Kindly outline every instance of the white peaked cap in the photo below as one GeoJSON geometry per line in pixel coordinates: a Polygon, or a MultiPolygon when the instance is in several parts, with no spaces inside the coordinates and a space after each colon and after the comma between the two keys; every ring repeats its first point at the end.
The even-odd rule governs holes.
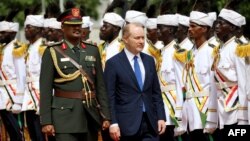
{"type": "Polygon", "coordinates": [[[213,25],[214,20],[209,16],[210,15],[202,12],[196,11],[192,11],[190,14],[190,22],[193,22],[199,25],[208,26],[212,27],[213,25]]]}
{"type": "Polygon", "coordinates": [[[156,29],[157,27],[157,18],[148,18],[146,22],[146,28],[151,29],[156,29]]]}
{"type": "Polygon", "coordinates": [[[88,28],[89,27],[91,31],[93,24],[91,21],[89,16],[85,16],[81,18],[83,19],[82,20],[83,24],[82,23],[82,28],[88,28]]]}
{"type": "Polygon", "coordinates": [[[58,22],[56,18],[50,18],[49,26],[47,27],[51,28],[56,29],[61,29],[61,22],[58,22]]]}
{"type": "Polygon", "coordinates": [[[43,27],[44,19],[43,15],[29,15],[26,17],[25,24],[24,22],[25,27],[28,25],[30,25],[38,27],[43,27]]]}
{"type": "Polygon", "coordinates": [[[166,15],[161,15],[157,17],[157,24],[161,24],[171,26],[178,26],[178,16],[174,14],[164,14],[166,15]]]}
{"type": "Polygon", "coordinates": [[[222,9],[220,12],[219,17],[220,17],[226,20],[236,26],[241,27],[241,26],[246,24],[246,20],[245,17],[238,13],[232,10],[226,9],[222,9]]]}
{"type": "Polygon", "coordinates": [[[145,13],[133,10],[129,10],[128,12],[127,10],[125,17],[125,21],[126,21],[130,23],[139,23],[143,25],[144,26],[145,26],[147,19],[148,19],[145,13]]]}
{"type": "Polygon", "coordinates": [[[184,15],[176,14],[178,18],[178,23],[187,27],[189,27],[189,19],[190,21],[189,17],[188,17],[184,15]]]}
{"type": "Polygon", "coordinates": [[[51,19],[50,18],[46,18],[45,20],[44,18],[43,27],[45,27],[45,28],[49,27],[50,21],[51,19]]]}
{"type": "Polygon", "coordinates": [[[105,13],[104,18],[103,16],[103,21],[111,24],[122,28],[123,27],[125,22],[123,18],[119,15],[113,12],[109,12],[111,13],[105,13]]]}
{"type": "Polygon", "coordinates": [[[18,32],[19,30],[19,23],[13,22],[2,21],[1,23],[0,21],[0,31],[9,31],[18,32]]]}
{"type": "Polygon", "coordinates": [[[217,16],[216,12],[212,12],[208,13],[208,14],[211,19],[212,20],[214,21],[212,22],[216,21],[217,17],[217,16]]]}

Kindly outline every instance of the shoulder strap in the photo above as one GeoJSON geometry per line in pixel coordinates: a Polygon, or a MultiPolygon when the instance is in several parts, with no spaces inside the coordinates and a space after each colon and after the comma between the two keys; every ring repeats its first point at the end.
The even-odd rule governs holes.
{"type": "Polygon", "coordinates": [[[73,59],[67,55],[60,49],[58,47],[54,47],[55,50],[66,58],[69,58],[71,63],[78,69],[79,69],[81,74],[86,77],[88,81],[91,85],[94,90],[94,87],[95,89],[94,84],[92,80],[88,75],[83,69],[81,65],[80,65],[73,59]]]}

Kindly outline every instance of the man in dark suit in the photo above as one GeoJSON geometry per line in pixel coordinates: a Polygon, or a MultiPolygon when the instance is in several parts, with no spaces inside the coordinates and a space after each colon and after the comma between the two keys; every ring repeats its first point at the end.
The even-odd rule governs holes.
{"type": "Polygon", "coordinates": [[[151,57],[141,52],[144,46],[144,31],[143,26],[139,24],[132,23],[125,26],[123,30],[123,40],[125,44],[125,49],[120,53],[116,55],[107,61],[105,70],[104,74],[108,95],[110,100],[111,114],[111,119],[112,123],[110,127],[110,133],[111,137],[115,140],[128,141],[153,141],[158,140],[158,135],[163,133],[165,130],[165,114],[164,109],[163,102],[160,89],[159,82],[156,71],[154,59],[151,57]]]}
{"type": "Polygon", "coordinates": [[[62,22],[62,30],[64,34],[64,40],[49,47],[45,51],[42,60],[40,80],[41,98],[41,111],[40,115],[42,127],[42,131],[48,135],[55,135],[57,141],[97,141],[98,135],[97,133],[101,126],[104,129],[109,127],[110,114],[108,107],[108,98],[106,94],[100,57],[97,47],[80,41],[81,33],[82,16],[80,10],[76,7],[71,9],[67,10],[58,17],[58,21],[62,22]]]}

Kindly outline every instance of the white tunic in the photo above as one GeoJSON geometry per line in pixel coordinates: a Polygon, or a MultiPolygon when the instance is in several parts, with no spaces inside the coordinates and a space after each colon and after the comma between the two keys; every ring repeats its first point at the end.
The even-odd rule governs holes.
{"type": "Polygon", "coordinates": [[[187,37],[179,44],[181,48],[188,50],[192,49],[194,44],[193,44],[189,38],[187,37]]]}
{"type": "Polygon", "coordinates": [[[0,74],[1,78],[0,93],[0,109],[4,109],[11,110],[9,109],[12,105],[13,104],[17,104],[21,105],[23,100],[24,89],[25,81],[25,66],[24,57],[20,57],[18,58],[13,56],[12,51],[13,53],[14,43],[17,40],[14,40],[4,47],[3,54],[3,59],[1,65],[0,74]],[[11,103],[10,96],[14,103],[11,103]]]}
{"type": "Polygon", "coordinates": [[[106,60],[104,61],[106,61],[117,54],[121,51],[120,46],[121,44],[118,38],[114,39],[111,43],[108,44],[107,42],[103,45],[105,46],[104,49],[106,53],[106,60]]]}
{"type": "Polygon", "coordinates": [[[229,125],[237,123],[240,120],[247,121],[247,109],[243,109],[248,107],[247,106],[247,98],[245,86],[246,82],[246,75],[244,58],[239,58],[235,53],[237,45],[235,41],[235,37],[233,37],[224,44],[220,50],[220,59],[217,68],[224,76],[227,79],[232,82],[235,82],[238,87],[235,92],[235,95],[232,96],[232,98],[238,97],[238,100],[235,100],[237,103],[236,109],[230,110],[225,110],[229,108],[227,107],[225,103],[226,103],[225,98],[226,98],[221,89],[217,89],[218,98],[219,118],[220,128],[224,128],[224,125],[229,125]]]}
{"type": "Polygon", "coordinates": [[[192,50],[193,54],[193,60],[194,70],[192,74],[190,68],[189,75],[191,77],[186,77],[187,72],[182,76],[184,79],[184,84],[187,92],[186,93],[186,100],[184,105],[184,109],[186,110],[189,126],[190,131],[192,131],[198,129],[211,128],[215,128],[217,127],[218,117],[216,109],[217,109],[215,87],[215,82],[213,78],[214,74],[215,73],[211,71],[211,67],[213,62],[212,56],[213,48],[211,48],[208,44],[208,42],[206,42],[197,49],[195,48],[192,50]],[[205,125],[203,125],[201,118],[201,113],[203,113],[207,116],[205,125]],[[200,88],[196,87],[199,85],[200,88]]]}
{"type": "Polygon", "coordinates": [[[28,51],[28,57],[26,61],[26,76],[27,74],[26,81],[25,92],[22,110],[24,111],[31,110],[36,110],[38,114],[39,112],[39,103],[40,97],[39,82],[41,63],[41,57],[42,57],[39,52],[39,48],[42,44],[42,38],[40,38],[32,44],[30,44],[28,51]]]}
{"type": "Polygon", "coordinates": [[[177,95],[176,90],[176,77],[174,67],[174,61],[173,57],[175,50],[174,46],[176,43],[174,40],[171,42],[163,48],[162,49],[162,63],[160,68],[159,75],[161,87],[161,91],[164,93],[163,96],[164,105],[166,117],[166,125],[174,125],[174,123],[171,118],[171,114],[175,119],[176,115],[175,117],[176,114],[179,115],[181,111],[179,109],[177,112],[176,107],[177,103],[183,99],[183,98],[177,95]]]}

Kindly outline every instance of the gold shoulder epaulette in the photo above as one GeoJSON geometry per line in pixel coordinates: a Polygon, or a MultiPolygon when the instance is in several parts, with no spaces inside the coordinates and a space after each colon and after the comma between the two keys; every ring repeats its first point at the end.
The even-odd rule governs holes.
{"type": "Polygon", "coordinates": [[[125,47],[125,45],[123,41],[121,40],[120,42],[119,51],[122,51],[125,47]]]}
{"type": "Polygon", "coordinates": [[[213,57],[217,56],[219,52],[220,46],[215,46],[214,44],[212,55],[213,57]]]}
{"type": "Polygon", "coordinates": [[[186,63],[188,60],[187,56],[188,58],[188,50],[184,49],[178,49],[180,50],[175,50],[174,55],[174,59],[175,59],[180,62],[182,63],[186,63]]]}
{"type": "Polygon", "coordinates": [[[236,52],[235,52],[238,57],[245,57],[250,56],[250,43],[246,44],[238,44],[237,49],[236,47],[236,52]]]}
{"type": "Polygon", "coordinates": [[[40,56],[42,56],[44,52],[47,47],[46,45],[40,45],[39,48],[39,52],[40,56]]]}
{"type": "Polygon", "coordinates": [[[24,56],[27,51],[28,47],[28,45],[24,43],[22,43],[18,41],[17,41],[13,43],[15,44],[14,45],[13,52],[12,53],[15,58],[18,58],[24,56]]]}

